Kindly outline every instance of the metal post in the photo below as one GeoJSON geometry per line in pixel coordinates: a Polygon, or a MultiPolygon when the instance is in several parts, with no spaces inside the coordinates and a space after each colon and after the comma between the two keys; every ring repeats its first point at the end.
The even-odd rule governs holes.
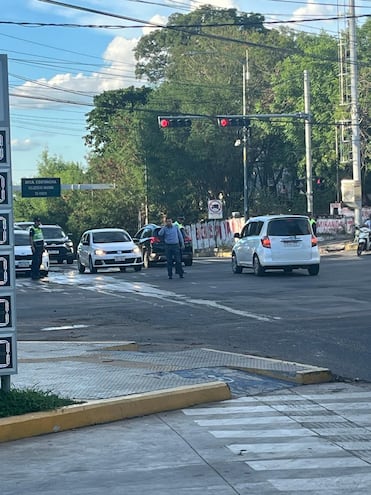
{"type": "Polygon", "coordinates": [[[358,100],[358,74],[357,61],[356,38],[355,3],[354,5],[354,0],[349,0],[350,9],[349,22],[349,45],[350,55],[349,60],[350,64],[351,86],[351,115],[352,137],[352,151],[353,173],[353,180],[360,194],[357,197],[355,193],[355,203],[356,205],[354,209],[355,219],[355,225],[360,226],[362,223],[362,194],[360,154],[360,132],[359,123],[358,100]]]}
{"type": "MultiPolygon", "coordinates": [[[[248,192],[248,175],[247,168],[248,164],[247,153],[248,127],[244,126],[242,130],[243,154],[243,172],[244,182],[243,186],[244,206],[244,218],[246,222],[249,217],[248,192]]],[[[243,107],[242,109],[244,117],[247,113],[247,83],[249,78],[248,65],[248,53],[246,49],[246,62],[243,66],[243,107]]]]}
{"type": "Polygon", "coordinates": [[[9,392],[10,390],[10,375],[4,375],[2,376],[1,377],[1,390],[4,392],[9,392]]]}
{"type": "Polygon", "coordinates": [[[307,208],[307,212],[314,214],[313,207],[313,193],[312,170],[312,158],[311,135],[311,127],[310,104],[310,82],[308,70],[304,70],[304,95],[305,113],[307,116],[305,119],[305,136],[306,158],[306,188],[307,208]]]}

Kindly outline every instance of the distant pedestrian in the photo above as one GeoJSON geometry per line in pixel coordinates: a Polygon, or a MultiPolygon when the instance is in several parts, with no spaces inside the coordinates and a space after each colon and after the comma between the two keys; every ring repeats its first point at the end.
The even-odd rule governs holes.
{"type": "Polygon", "coordinates": [[[311,212],[309,212],[308,215],[311,227],[312,227],[313,234],[316,235],[317,229],[316,221],[314,217],[313,217],[311,212]]]}
{"type": "Polygon", "coordinates": [[[34,220],[34,224],[30,227],[29,232],[30,243],[32,251],[31,277],[34,280],[40,279],[40,268],[42,261],[42,256],[44,249],[44,241],[43,232],[41,228],[41,223],[40,218],[36,217],[34,220]]]}
{"type": "Polygon", "coordinates": [[[167,263],[168,278],[172,280],[173,272],[173,264],[175,261],[175,270],[181,279],[184,277],[184,272],[182,267],[181,258],[181,250],[184,249],[184,241],[183,236],[178,227],[179,226],[173,225],[172,218],[168,217],[166,219],[166,223],[159,231],[158,235],[163,237],[165,246],[165,252],[167,263]]]}
{"type": "Polygon", "coordinates": [[[371,214],[370,214],[368,219],[366,220],[364,224],[367,228],[371,230],[371,214]]]}

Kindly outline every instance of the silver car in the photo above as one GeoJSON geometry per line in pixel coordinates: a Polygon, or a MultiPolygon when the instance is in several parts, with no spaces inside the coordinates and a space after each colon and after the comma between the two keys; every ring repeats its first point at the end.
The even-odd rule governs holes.
{"type": "Polygon", "coordinates": [[[320,265],[320,257],[317,239],[313,233],[308,217],[300,215],[270,215],[250,218],[243,228],[240,234],[235,234],[236,242],[232,250],[232,272],[241,273],[244,268],[251,268],[257,276],[264,275],[266,270],[281,269],[288,273],[295,269],[306,269],[311,276],[318,276],[320,265]]]}
{"type": "Polygon", "coordinates": [[[105,228],[103,229],[92,229],[83,233],[77,248],[77,265],[80,273],[84,273],[87,267],[91,273],[96,273],[98,269],[119,267],[120,271],[124,271],[128,267],[133,267],[136,272],[142,269],[143,263],[140,249],[133,241],[130,235],[124,229],[112,228],[105,228]]]}

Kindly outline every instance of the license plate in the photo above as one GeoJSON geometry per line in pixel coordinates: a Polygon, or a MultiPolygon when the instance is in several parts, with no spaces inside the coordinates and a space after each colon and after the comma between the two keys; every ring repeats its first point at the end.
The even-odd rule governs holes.
{"type": "Polygon", "coordinates": [[[30,265],[30,263],[26,262],[19,262],[18,264],[18,268],[28,268],[30,265]]]}
{"type": "Polygon", "coordinates": [[[49,254],[59,254],[59,251],[57,250],[49,250],[49,252],[48,250],[49,254]]]}
{"type": "Polygon", "coordinates": [[[115,259],[116,262],[123,262],[125,261],[125,257],[123,256],[116,256],[115,259]]]}

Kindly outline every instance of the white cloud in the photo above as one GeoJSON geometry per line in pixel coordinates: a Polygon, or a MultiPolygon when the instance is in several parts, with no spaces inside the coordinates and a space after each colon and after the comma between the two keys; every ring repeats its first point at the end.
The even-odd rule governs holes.
{"type": "Polygon", "coordinates": [[[88,75],[81,72],[76,74],[68,73],[58,74],[49,79],[41,78],[35,81],[31,81],[12,89],[11,104],[12,108],[33,108],[37,109],[66,106],[66,102],[74,102],[80,104],[92,104],[93,96],[107,90],[113,90],[134,85],[142,85],[143,81],[135,80],[135,60],[133,50],[137,43],[137,39],[126,39],[122,37],[116,37],[108,45],[103,55],[103,62],[101,70],[88,75]]]}
{"type": "Polygon", "coordinates": [[[304,20],[310,18],[323,17],[334,14],[334,6],[324,5],[323,3],[319,4],[312,0],[308,0],[307,5],[304,6],[297,9],[293,12],[293,20],[304,20]]]}
{"type": "MultiPolygon", "coordinates": [[[[205,1],[205,5],[212,5],[213,7],[224,8],[222,9],[238,8],[237,3],[233,0],[213,0],[209,1],[205,1]]],[[[196,9],[200,8],[200,2],[196,0],[194,1],[191,0],[190,5],[192,10],[196,10],[196,9]]]]}
{"type": "MultiPolygon", "coordinates": [[[[164,16],[156,15],[149,20],[150,23],[161,26],[165,26],[168,22],[168,18],[164,16]]],[[[149,26],[147,27],[143,27],[142,29],[143,35],[147,35],[151,32],[159,28],[153,26],[149,26]]]]}
{"type": "Polygon", "coordinates": [[[30,139],[22,139],[24,140],[18,139],[12,139],[11,141],[11,145],[12,151],[29,151],[35,149],[36,149],[40,146],[40,142],[35,141],[30,139]]]}

